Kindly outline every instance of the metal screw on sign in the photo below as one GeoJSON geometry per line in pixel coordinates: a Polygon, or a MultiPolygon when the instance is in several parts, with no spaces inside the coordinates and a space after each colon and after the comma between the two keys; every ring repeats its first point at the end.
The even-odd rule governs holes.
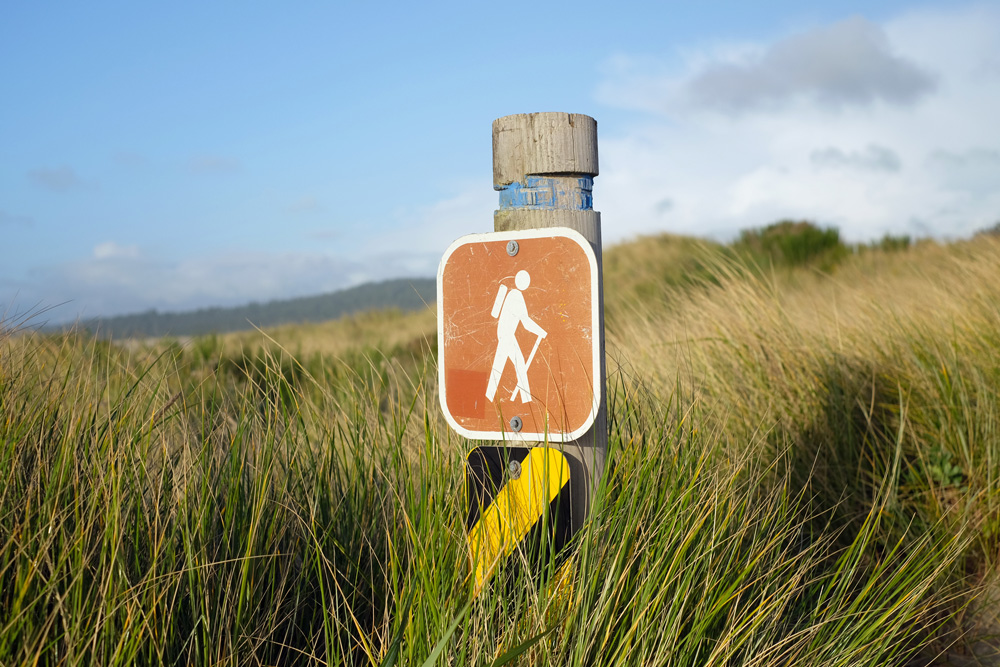
{"type": "Polygon", "coordinates": [[[511,460],[508,464],[508,475],[510,479],[515,480],[519,479],[521,475],[522,468],[520,462],[515,460],[511,460]]]}
{"type": "Polygon", "coordinates": [[[518,253],[519,245],[517,241],[512,240],[507,243],[506,249],[509,256],[514,256],[518,253]]]}
{"type": "Polygon", "coordinates": [[[520,417],[516,416],[511,418],[510,422],[510,427],[512,431],[517,432],[521,431],[522,425],[522,421],[520,417]]]}

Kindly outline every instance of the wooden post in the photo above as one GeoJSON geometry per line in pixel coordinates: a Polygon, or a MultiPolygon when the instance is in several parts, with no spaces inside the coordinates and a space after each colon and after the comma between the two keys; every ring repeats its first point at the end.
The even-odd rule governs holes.
{"type": "Polygon", "coordinates": [[[579,529],[588,513],[604,469],[607,445],[607,416],[602,253],[600,213],[593,210],[592,199],[593,178],[598,175],[597,124],[593,118],[580,114],[554,113],[534,113],[505,116],[493,122],[493,152],[494,188],[500,192],[500,208],[495,212],[494,227],[495,232],[554,227],[567,227],[581,233],[590,243],[597,257],[598,279],[599,331],[595,332],[600,350],[600,407],[592,428],[578,440],[563,444],[570,466],[571,507],[573,530],[579,529]]]}

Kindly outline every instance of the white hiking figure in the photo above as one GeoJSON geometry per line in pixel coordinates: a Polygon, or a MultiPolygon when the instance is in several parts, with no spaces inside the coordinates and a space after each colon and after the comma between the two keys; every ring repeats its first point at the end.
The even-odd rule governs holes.
{"type": "Polygon", "coordinates": [[[517,382],[517,386],[511,396],[512,401],[520,392],[522,404],[531,401],[527,372],[540,343],[548,334],[539,324],[530,318],[522,293],[530,284],[530,276],[526,270],[519,270],[515,277],[516,289],[512,290],[501,284],[491,312],[491,316],[498,319],[497,330],[497,348],[492,365],[486,396],[492,403],[497,387],[508,361],[513,363],[517,382]],[[526,361],[515,335],[519,324],[538,337],[530,354],[526,361]]]}

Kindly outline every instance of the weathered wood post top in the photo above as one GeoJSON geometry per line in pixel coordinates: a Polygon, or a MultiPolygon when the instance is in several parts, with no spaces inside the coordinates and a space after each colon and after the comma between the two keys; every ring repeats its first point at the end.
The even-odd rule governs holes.
{"type": "Polygon", "coordinates": [[[597,123],[593,118],[580,114],[546,112],[505,116],[493,121],[493,160],[494,188],[500,191],[500,207],[494,218],[495,232],[556,226],[566,226],[582,233],[598,250],[600,246],[600,215],[593,210],[592,190],[594,177],[598,175],[597,123]]]}
{"type": "Polygon", "coordinates": [[[580,114],[544,112],[543,113],[521,114],[502,117],[493,121],[493,163],[495,187],[500,188],[520,180],[527,174],[586,174],[592,177],[598,175],[597,123],[593,118],[580,114]]]}

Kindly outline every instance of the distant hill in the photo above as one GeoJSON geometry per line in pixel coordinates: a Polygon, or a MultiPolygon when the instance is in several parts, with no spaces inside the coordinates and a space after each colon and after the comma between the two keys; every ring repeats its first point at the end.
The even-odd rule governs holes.
{"type": "Polygon", "coordinates": [[[432,278],[411,278],[368,283],[355,287],[321,295],[260,303],[253,302],[247,305],[227,308],[217,307],[174,313],[152,310],[141,313],[80,321],[72,328],[85,329],[102,338],[185,336],[228,332],[293,323],[326,321],[361,311],[393,308],[406,311],[418,310],[434,302],[436,294],[436,281],[432,278]]]}
{"type": "Polygon", "coordinates": [[[888,235],[868,243],[845,243],[836,228],[823,227],[807,220],[782,220],[762,227],[745,229],[730,243],[721,243],[699,238],[666,234],[645,237],[607,249],[604,254],[605,313],[607,326],[613,327],[671,297],[671,290],[677,295],[696,287],[718,283],[720,277],[745,271],[763,275],[791,274],[805,267],[811,272],[832,273],[851,257],[874,252],[883,254],[907,250],[915,242],[908,236],[888,235]]]}

